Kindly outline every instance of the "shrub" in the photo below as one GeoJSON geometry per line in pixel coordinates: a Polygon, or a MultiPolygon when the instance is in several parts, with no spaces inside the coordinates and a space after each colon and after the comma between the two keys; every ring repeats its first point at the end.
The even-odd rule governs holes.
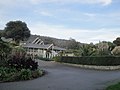
{"type": "Polygon", "coordinates": [[[80,48],[80,52],[81,56],[92,56],[95,52],[94,48],[95,49],[93,46],[86,44],[82,45],[80,48]]]}
{"type": "Polygon", "coordinates": [[[11,51],[11,48],[9,43],[2,41],[1,37],[0,40],[0,66],[6,66],[6,62],[11,51]]]}
{"type": "Polygon", "coordinates": [[[20,72],[20,77],[19,75],[20,80],[27,80],[31,79],[32,76],[31,71],[30,69],[22,69],[20,72]]]}
{"type": "Polygon", "coordinates": [[[57,62],[60,62],[61,60],[61,56],[56,56],[52,58],[54,59],[53,60],[57,62]]]}
{"type": "Polygon", "coordinates": [[[44,71],[38,69],[34,71],[32,71],[32,77],[35,78],[42,76],[44,73],[44,71]]]}
{"type": "Polygon", "coordinates": [[[15,73],[19,72],[14,68],[1,67],[0,68],[0,81],[11,81],[9,80],[14,79],[15,80],[17,78],[14,77],[15,73]],[[12,77],[14,78],[11,78],[12,77]]]}
{"type": "Polygon", "coordinates": [[[19,81],[21,79],[19,78],[20,74],[21,73],[17,72],[12,75],[7,79],[5,80],[10,82],[13,81],[19,81]]]}
{"type": "Polygon", "coordinates": [[[25,69],[36,70],[38,67],[38,63],[31,59],[32,58],[20,57],[15,56],[11,57],[8,61],[8,66],[13,67],[11,68],[16,68],[18,70],[25,69]]]}
{"type": "Polygon", "coordinates": [[[19,57],[23,57],[27,54],[26,53],[25,49],[19,46],[14,46],[12,49],[12,55],[15,56],[19,57]]]}
{"type": "Polygon", "coordinates": [[[62,59],[58,61],[60,62],[69,63],[77,64],[88,65],[92,65],[105,66],[109,66],[120,65],[120,57],[109,56],[99,57],[64,57],[66,56],[60,58],[62,59]]]}
{"type": "Polygon", "coordinates": [[[42,76],[44,73],[45,72],[39,69],[33,71],[29,69],[22,69],[19,71],[14,68],[2,67],[0,67],[0,81],[10,82],[11,81],[17,81],[24,80],[28,80],[42,76]]]}
{"type": "Polygon", "coordinates": [[[36,62],[30,58],[29,57],[26,61],[25,66],[26,69],[36,70],[38,67],[38,62],[36,62]]]}

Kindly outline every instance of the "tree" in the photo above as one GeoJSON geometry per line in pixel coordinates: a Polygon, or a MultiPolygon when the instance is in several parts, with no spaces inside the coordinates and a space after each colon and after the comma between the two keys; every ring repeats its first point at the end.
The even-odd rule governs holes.
{"type": "Polygon", "coordinates": [[[120,46],[120,37],[117,37],[119,38],[115,38],[117,39],[112,42],[118,46],[120,46]]]}
{"type": "Polygon", "coordinates": [[[116,56],[120,56],[120,46],[116,46],[112,51],[112,54],[116,56]]]}
{"type": "Polygon", "coordinates": [[[115,47],[116,45],[115,44],[111,42],[107,42],[109,46],[110,47],[108,48],[111,52],[115,47]]]}
{"type": "Polygon", "coordinates": [[[12,39],[16,42],[19,42],[21,39],[22,41],[28,38],[29,36],[30,38],[30,30],[28,28],[26,23],[21,21],[11,21],[7,23],[5,29],[4,27],[5,33],[5,37],[8,38],[14,38],[12,39]]]}

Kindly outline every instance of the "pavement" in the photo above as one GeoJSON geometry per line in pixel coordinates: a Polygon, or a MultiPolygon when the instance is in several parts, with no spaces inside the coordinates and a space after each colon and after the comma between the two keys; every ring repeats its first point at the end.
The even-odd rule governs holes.
{"type": "Polygon", "coordinates": [[[33,80],[23,81],[16,82],[0,83],[0,90],[104,90],[105,87],[109,85],[120,81],[120,70],[112,71],[105,71],[95,70],[85,69],[77,67],[69,66],[58,63],[52,61],[48,62],[49,61],[44,61],[38,60],[39,66],[39,68],[44,69],[46,72],[47,73],[43,76],[39,78],[33,80]]]}

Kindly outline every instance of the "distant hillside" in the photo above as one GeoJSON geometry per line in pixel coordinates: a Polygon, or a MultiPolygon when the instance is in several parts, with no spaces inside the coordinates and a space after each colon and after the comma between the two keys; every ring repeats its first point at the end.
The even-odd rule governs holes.
{"type": "Polygon", "coordinates": [[[29,39],[28,38],[28,42],[29,42],[33,41],[36,37],[40,37],[41,39],[42,40],[43,40],[45,44],[51,44],[52,43],[57,46],[68,49],[75,49],[76,47],[76,49],[81,45],[83,44],[79,42],[78,42],[73,39],[70,40],[60,39],[55,38],[51,37],[44,36],[36,35],[31,35],[29,39]]]}

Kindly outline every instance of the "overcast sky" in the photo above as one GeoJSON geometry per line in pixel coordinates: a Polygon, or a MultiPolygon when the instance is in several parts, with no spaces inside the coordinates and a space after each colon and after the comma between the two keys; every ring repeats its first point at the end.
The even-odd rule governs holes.
{"type": "Polygon", "coordinates": [[[88,43],[92,42],[95,43],[101,41],[113,41],[116,37],[120,37],[120,0],[1,0],[0,3],[0,29],[4,29],[6,22],[20,20],[27,23],[28,26],[31,31],[32,34],[42,35],[43,36],[47,36],[65,39],[73,38],[81,42],[88,43]]]}

